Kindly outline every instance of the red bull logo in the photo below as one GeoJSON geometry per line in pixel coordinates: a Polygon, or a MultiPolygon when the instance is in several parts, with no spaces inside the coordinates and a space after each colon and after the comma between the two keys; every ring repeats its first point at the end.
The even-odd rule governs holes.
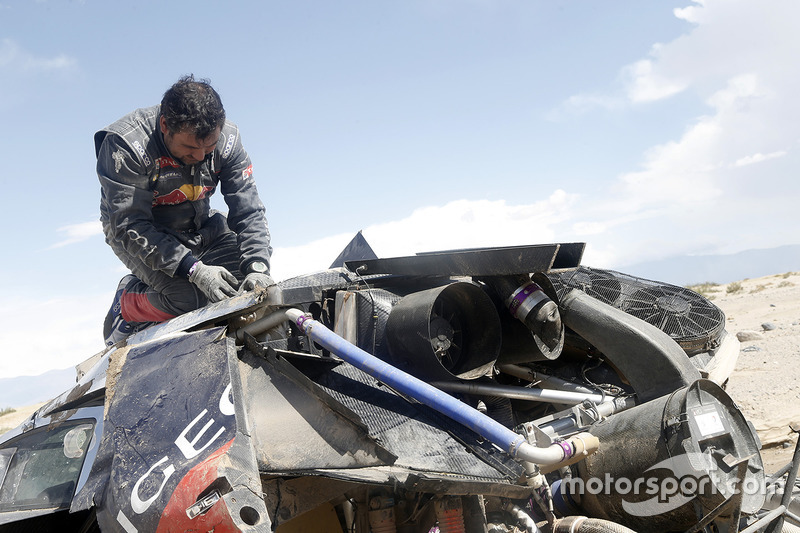
{"type": "Polygon", "coordinates": [[[197,186],[189,184],[185,184],[178,188],[166,194],[159,194],[158,191],[154,191],[153,206],[172,205],[176,205],[188,201],[196,201],[211,195],[209,193],[214,190],[214,187],[206,186],[197,186]]]}
{"type": "Polygon", "coordinates": [[[161,156],[157,161],[160,168],[170,167],[175,168],[180,168],[180,164],[172,158],[165,156],[161,156]]]}

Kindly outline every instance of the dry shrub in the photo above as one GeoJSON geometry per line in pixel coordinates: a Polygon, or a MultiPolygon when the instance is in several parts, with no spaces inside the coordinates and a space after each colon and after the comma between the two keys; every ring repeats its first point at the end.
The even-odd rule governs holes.
{"type": "Polygon", "coordinates": [[[742,291],[743,289],[742,285],[741,283],[737,281],[738,282],[733,282],[728,285],[725,291],[729,294],[734,294],[742,291]]]}
{"type": "Polygon", "coordinates": [[[711,282],[705,282],[699,284],[691,285],[686,288],[695,292],[705,297],[709,297],[716,293],[718,288],[719,288],[719,284],[711,282]]]}

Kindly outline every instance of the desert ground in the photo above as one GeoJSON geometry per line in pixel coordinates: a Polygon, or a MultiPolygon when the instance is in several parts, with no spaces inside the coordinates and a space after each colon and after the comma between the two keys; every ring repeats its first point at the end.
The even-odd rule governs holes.
{"type": "MultiPolygon", "coordinates": [[[[722,309],[726,316],[726,330],[740,339],[741,347],[737,365],[726,386],[727,391],[757,430],[763,446],[762,455],[767,473],[773,472],[791,460],[797,435],[788,428],[791,422],[800,422],[800,272],[790,272],[720,285],[710,284],[692,287],[722,309]]],[[[0,417],[0,434],[18,425],[38,408],[40,405],[20,406],[13,412],[0,417]]]]}
{"type": "Polygon", "coordinates": [[[741,344],[737,365],[725,389],[755,427],[762,442],[762,455],[767,473],[776,470],[791,460],[797,435],[792,432],[789,426],[791,422],[800,422],[800,271],[744,280],[724,285],[705,287],[700,291],[725,313],[727,331],[738,336],[741,344]]]}

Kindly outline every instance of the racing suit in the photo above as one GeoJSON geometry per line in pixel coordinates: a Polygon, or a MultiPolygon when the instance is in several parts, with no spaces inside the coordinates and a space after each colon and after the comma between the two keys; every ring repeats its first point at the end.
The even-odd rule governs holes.
{"type": "Polygon", "coordinates": [[[206,296],[188,280],[189,269],[196,261],[225,267],[241,281],[252,263],[259,261],[268,266],[272,251],[264,206],[260,200],[252,174],[252,164],[242,145],[238,129],[232,122],[225,122],[214,150],[201,163],[186,165],[168,153],[159,124],[160,105],[136,110],[96,133],[94,138],[97,158],[97,171],[101,186],[101,220],[106,242],[137,279],[127,285],[122,303],[122,317],[129,322],[160,322],[207,304],[206,296]],[[227,217],[210,209],[210,199],[218,184],[229,210],[227,217]]]}

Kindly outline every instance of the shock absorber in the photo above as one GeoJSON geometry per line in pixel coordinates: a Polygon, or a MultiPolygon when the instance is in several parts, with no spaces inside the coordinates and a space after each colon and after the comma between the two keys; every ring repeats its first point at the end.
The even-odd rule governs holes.
{"type": "Polygon", "coordinates": [[[465,533],[465,528],[461,498],[456,496],[448,496],[436,500],[434,504],[435,512],[438,521],[439,533],[465,533]]]}

